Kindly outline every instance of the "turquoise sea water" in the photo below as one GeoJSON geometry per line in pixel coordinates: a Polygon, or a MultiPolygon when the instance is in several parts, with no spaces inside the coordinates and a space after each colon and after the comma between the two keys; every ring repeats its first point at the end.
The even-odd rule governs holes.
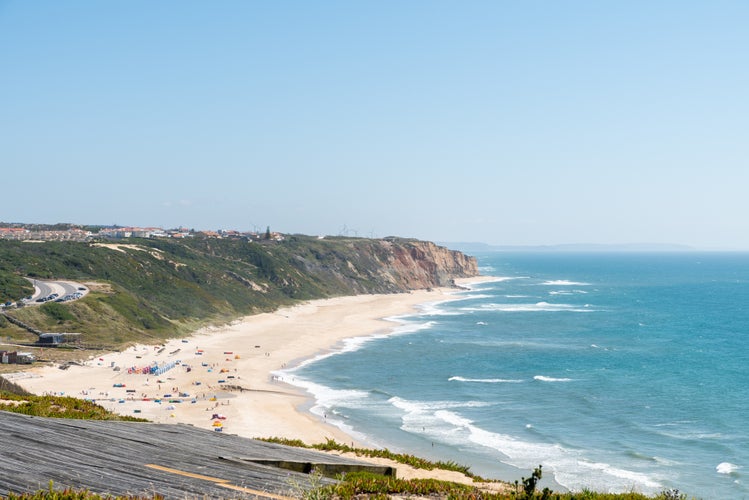
{"type": "Polygon", "coordinates": [[[546,484],[576,490],[659,492],[670,487],[701,498],[749,498],[749,254],[712,253],[638,254],[495,253],[478,255],[481,274],[496,277],[496,281],[473,285],[471,290],[455,294],[453,301],[427,305],[416,315],[394,319],[393,331],[365,339],[351,339],[337,352],[306,363],[286,375],[315,395],[314,412],[370,444],[468,465],[476,474],[512,480],[527,476],[536,465],[543,464],[546,484]]]}

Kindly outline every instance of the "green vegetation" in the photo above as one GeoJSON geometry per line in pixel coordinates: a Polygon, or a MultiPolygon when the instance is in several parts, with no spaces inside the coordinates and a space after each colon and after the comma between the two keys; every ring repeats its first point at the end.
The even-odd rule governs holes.
{"type": "MultiPolygon", "coordinates": [[[[14,317],[42,331],[81,332],[83,344],[113,347],[129,342],[154,342],[184,334],[206,324],[227,322],[239,316],[269,311],[303,300],[364,293],[391,293],[409,289],[408,277],[389,270],[386,276],[383,264],[391,257],[382,241],[356,238],[327,238],[323,240],[305,236],[291,236],[280,242],[206,238],[174,239],[132,239],[94,243],[70,242],[47,242],[41,243],[0,240],[0,302],[13,301],[33,294],[32,279],[60,279],[84,282],[91,292],[83,299],[64,303],[48,303],[40,307],[25,307],[8,311],[14,317]]],[[[18,343],[32,341],[28,333],[4,320],[0,325],[0,335],[18,343]]],[[[388,242],[387,249],[396,246],[403,254],[410,254],[414,241],[388,242]]],[[[434,286],[448,284],[441,276],[434,275],[434,286]]]]}
{"type": "Polygon", "coordinates": [[[71,397],[53,396],[39,396],[27,394],[23,395],[3,390],[0,393],[0,410],[34,416],[75,419],[133,421],[147,422],[147,420],[133,417],[117,415],[92,402],[71,397]]]}
{"type": "Polygon", "coordinates": [[[19,395],[23,396],[30,395],[30,393],[17,384],[6,379],[0,376],[0,394],[7,393],[11,393],[15,395],[19,395]]]}
{"type": "Polygon", "coordinates": [[[339,483],[320,487],[303,495],[303,498],[310,500],[335,499],[349,500],[355,498],[384,499],[392,495],[403,496],[434,497],[458,500],[657,500],[681,500],[683,496],[671,496],[672,492],[663,492],[653,497],[634,492],[614,494],[586,491],[571,493],[555,493],[545,488],[542,492],[535,492],[535,483],[526,483],[523,488],[513,488],[499,493],[463,484],[432,479],[421,479],[405,480],[363,472],[342,475],[339,483]]]}
{"type": "Polygon", "coordinates": [[[31,394],[16,384],[0,376],[0,410],[33,416],[74,419],[130,421],[141,422],[148,422],[145,419],[123,416],[110,412],[96,403],[67,396],[40,396],[31,394]]]}
{"type": "Polygon", "coordinates": [[[74,320],[74,317],[63,304],[53,302],[49,302],[41,306],[41,311],[53,320],[58,322],[60,325],[66,321],[74,320]]]}
{"type": "Polygon", "coordinates": [[[434,462],[408,454],[401,454],[392,452],[387,449],[372,449],[352,447],[329,439],[324,443],[319,443],[311,445],[306,444],[300,440],[291,440],[283,438],[274,437],[272,438],[259,438],[265,441],[290,446],[314,449],[322,451],[335,451],[343,453],[352,453],[358,456],[374,458],[384,458],[413,467],[417,469],[432,470],[436,469],[459,472],[477,481],[484,481],[486,480],[469,472],[469,467],[452,462],[434,462]]]}
{"type": "Polygon", "coordinates": [[[446,496],[450,498],[484,498],[480,491],[470,486],[451,482],[428,479],[420,479],[406,480],[363,472],[358,472],[345,475],[340,483],[326,487],[329,493],[328,498],[351,499],[360,495],[366,495],[376,498],[386,498],[390,495],[423,496],[446,496]]]}
{"type": "MultiPolygon", "coordinates": [[[[524,477],[512,485],[498,481],[491,481],[471,474],[468,467],[449,462],[432,462],[412,455],[393,453],[386,449],[381,450],[351,447],[328,439],[325,443],[309,445],[300,440],[293,440],[281,438],[268,438],[262,440],[285,445],[327,451],[350,452],[362,457],[374,457],[385,458],[420,469],[431,470],[436,469],[461,472],[476,483],[501,483],[506,485],[502,492],[489,491],[479,485],[474,486],[445,481],[430,479],[403,480],[366,472],[350,473],[340,477],[337,485],[317,486],[315,490],[306,493],[302,496],[308,500],[332,499],[373,498],[387,498],[391,495],[422,496],[435,496],[452,499],[520,500],[686,500],[686,496],[675,490],[666,490],[655,496],[649,496],[634,492],[613,494],[592,492],[588,490],[572,493],[556,493],[546,488],[540,492],[536,491],[537,484],[542,477],[542,465],[535,469],[529,478],[524,477]]],[[[320,483],[313,480],[312,484],[320,483]]]]}
{"type": "Polygon", "coordinates": [[[47,490],[41,490],[31,493],[26,493],[18,494],[10,492],[7,496],[7,500],[163,500],[163,497],[157,494],[147,497],[128,496],[126,497],[113,497],[109,495],[104,496],[85,490],[78,490],[70,488],[60,490],[54,489],[54,484],[51,480],[47,490]]]}

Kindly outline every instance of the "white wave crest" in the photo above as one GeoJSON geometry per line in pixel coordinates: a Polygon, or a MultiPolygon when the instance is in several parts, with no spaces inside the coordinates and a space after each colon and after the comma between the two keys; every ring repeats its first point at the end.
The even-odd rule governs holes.
{"type": "Polygon", "coordinates": [[[334,389],[299,377],[282,377],[283,381],[290,384],[305,390],[315,398],[315,407],[330,408],[337,406],[357,406],[370,397],[369,391],[359,390],[348,390],[334,389]]]}
{"type": "Polygon", "coordinates": [[[716,472],[720,474],[725,474],[729,475],[737,471],[742,467],[735,464],[728,462],[722,462],[716,466],[716,472]]]}
{"type": "Polygon", "coordinates": [[[582,290],[553,290],[548,292],[551,295],[569,295],[582,294],[586,294],[589,292],[582,290]]]}
{"type": "Polygon", "coordinates": [[[466,378],[459,376],[454,376],[447,379],[450,381],[466,382],[481,383],[521,383],[525,381],[518,379],[502,379],[498,378],[484,379],[476,379],[466,378]]]}
{"type": "Polygon", "coordinates": [[[580,466],[605,473],[606,475],[621,479],[627,482],[642,484],[648,488],[655,489],[661,486],[659,483],[643,473],[635,472],[618,468],[606,463],[591,462],[586,460],[582,460],[578,462],[580,466]]]}
{"type": "Polygon", "coordinates": [[[437,410],[463,408],[475,408],[492,406],[492,403],[477,401],[468,401],[464,402],[454,401],[418,401],[408,400],[395,396],[388,400],[392,405],[407,412],[427,412],[437,410]]]}
{"type": "MultiPolygon", "coordinates": [[[[421,315],[432,316],[459,316],[465,314],[460,311],[447,311],[439,307],[443,304],[455,301],[462,300],[464,299],[458,298],[458,299],[429,303],[417,305],[417,309],[419,310],[421,315]]],[[[409,317],[406,316],[402,318],[409,317]]]]}
{"type": "Polygon", "coordinates": [[[468,428],[473,422],[473,421],[460,416],[453,412],[446,410],[439,410],[435,412],[435,416],[440,419],[447,423],[455,426],[459,428],[468,428]]]}
{"type": "Polygon", "coordinates": [[[537,375],[532,378],[535,380],[545,382],[569,382],[574,380],[570,378],[555,378],[541,375],[537,375]]]}
{"type": "Polygon", "coordinates": [[[598,311],[587,303],[583,306],[568,304],[554,304],[543,301],[535,303],[511,304],[490,303],[475,307],[469,307],[461,308],[461,310],[469,312],[484,312],[488,311],[507,312],[579,312],[588,313],[598,311]]]}
{"type": "Polygon", "coordinates": [[[464,446],[468,442],[491,450],[499,455],[501,461],[509,465],[523,469],[530,469],[542,462],[559,484],[574,491],[586,488],[614,492],[626,492],[631,490],[634,486],[641,490],[657,491],[661,486],[654,477],[586,459],[580,450],[569,449],[557,444],[521,440],[509,435],[489,431],[480,427],[472,420],[460,414],[460,408],[486,405],[485,403],[473,402],[438,401],[434,402],[412,401],[394,397],[389,400],[392,405],[404,411],[401,429],[407,432],[428,435],[433,439],[457,446],[464,446]]]}
{"type": "Polygon", "coordinates": [[[486,294],[468,294],[470,295],[465,295],[460,297],[460,298],[455,299],[455,301],[459,300],[480,299],[486,298],[490,298],[494,297],[494,295],[486,294]]]}
{"type": "Polygon", "coordinates": [[[481,286],[479,285],[501,282],[520,279],[528,279],[528,276],[497,276],[490,279],[474,282],[462,283],[463,286],[467,286],[472,288],[476,286],[481,286]]]}

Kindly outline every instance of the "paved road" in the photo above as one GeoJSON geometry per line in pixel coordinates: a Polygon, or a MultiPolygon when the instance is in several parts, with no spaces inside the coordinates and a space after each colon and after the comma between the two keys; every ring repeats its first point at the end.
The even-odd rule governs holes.
{"type": "Polygon", "coordinates": [[[83,285],[83,284],[71,281],[41,280],[28,278],[33,283],[35,290],[30,302],[27,302],[28,305],[39,304],[36,300],[40,298],[47,297],[53,293],[57,293],[59,297],[72,294],[78,291],[84,295],[88,292],[88,288],[83,285]]]}

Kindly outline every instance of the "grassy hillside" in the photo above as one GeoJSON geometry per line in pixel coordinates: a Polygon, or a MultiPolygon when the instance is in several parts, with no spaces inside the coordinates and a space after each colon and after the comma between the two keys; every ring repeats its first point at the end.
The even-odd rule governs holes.
{"type": "MultiPolygon", "coordinates": [[[[183,240],[163,239],[127,239],[120,243],[30,242],[0,241],[0,301],[13,300],[32,294],[33,288],[28,279],[67,279],[86,283],[91,291],[84,299],[66,303],[51,303],[10,311],[14,317],[41,330],[51,332],[82,332],[84,343],[111,346],[133,341],[152,341],[182,334],[206,323],[226,321],[237,316],[272,310],[296,301],[342,295],[404,291],[424,282],[411,283],[408,277],[419,271],[414,264],[386,272],[384,264],[398,260],[393,256],[420,255],[419,242],[403,241],[394,243],[377,240],[342,238],[319,239],[305,236],[292,236],[281,242],[261,242],[200,238],[183,240]]],[[[0,318],[0,336],[6,341],[34,341],[34,336],[0,318]]],[[[453,269],[436,269],[430,278],[429,286],[444,285],[445,276],[457,277],[453,269]]],[[[431,260],[425,268],[431,270],[435,265],[431,260]]]]}

